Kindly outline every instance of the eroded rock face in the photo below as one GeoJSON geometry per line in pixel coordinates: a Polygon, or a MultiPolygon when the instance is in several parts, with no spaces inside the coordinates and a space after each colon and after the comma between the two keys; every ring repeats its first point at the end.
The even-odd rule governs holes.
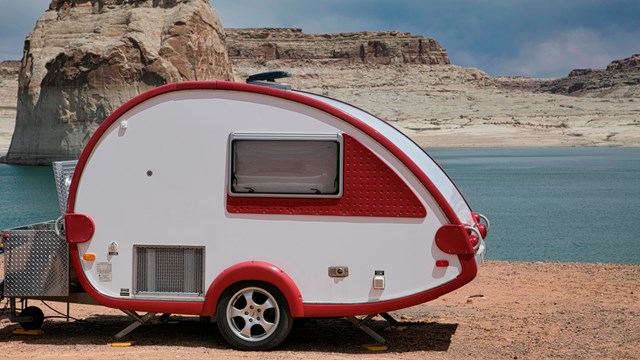
{"type": "Polygon", "coordinates": [[[446,51],[436,40],[397,31],[383,32],[368,32],[325,34],[304,34],[301,29],[282,28],[278,29],[264,29],[227,29],[227,44],[230,58],[235,61],[242,60],[268,61],[273,60],[327,60],[332,62],[378,64],[421,64],[438,65],[451,64],[446,51]]]}
{"type": "Polygon", "coordinates": [[[194,80],[232,80],[232,75],[225,44],[225,34],[217,15],[206,0],[53,0],[50,9],[39,19],[33,32],[27,36],[20,72],[16,126],[10,148],[5,160],[10,163],[31,164],[48,164],[56,160],[77,158],[92,134],[108,115],[129,99],[149,89],[171,82],[194,80]]]}
{"type": "Polygon", "coordinates": [[[571,71],[567,77],[555,79],[528,79],[520,81],[502,78],[497,80],[497,85],[505,88],[565,95],[581,97],[636,98],[640,96],[640,53],[627,58],[613,61],[604,69],[576,69],[571,71]]]}
{"type": "Polygon", "coordinates": [[[630,57],[620,60],[616,60],[610,63],[607,67],[606,71],[640,71],[640,54],[635,54],[630,57]]]}
{"type": "Polygon", "coordinates": [[[637,97],[640,92],[640,55],[637,54],[625,59],[617,60],[611,62],[606,69],[581,69],[571,71],[568,77],[548,82],[544,84],[540,87],[541,91],[576,96],[599,97],[637,97]]]}

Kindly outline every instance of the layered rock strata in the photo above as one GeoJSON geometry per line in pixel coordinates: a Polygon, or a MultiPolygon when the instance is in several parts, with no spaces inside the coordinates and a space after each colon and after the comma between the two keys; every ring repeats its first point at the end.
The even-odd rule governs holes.
{"type": "Polygon", "coordinates": [[[305,60],[323,60],[342,63],[389,64],[423,64],[436,65],[451,64],[446,51],[436,40],[399,31],[381,32],[365,32],[326,34],[304,34],[301,29],[284,28],[278,29],[270,29],[227,29],[227,45],[230,58],[234,61],[305,60]]]}
{"type": "Polygon", "coordinates": [[[627,58],[613,61],[604,69],[576,69],[571,71],[567,77],[556,79],[501,78],[497,79],[497,84],[502,87],[519,89],[528,91],[549,93],[582,97],[631,98],[640,96],[640,53],[627,58]]]}
{"type": "Polygon", "coordinates": [[[20,69],[16,125],[11,145],[5,159],[8,163],[33,164],[48,164],[56,160],[77,158],[93,132],[112,111],[131,98],[149,89],[171,82],[192,80],[233,79],[225,44],[225,33],[217,15],[206,0],[54,0],[26,39],[23,58],[20,69]]]}
{"type": "Polygon", "coordinates": [[[0,154],[6,154],[14,128],[16,113],[16,109],[17,99],[16,99],[18,84],[18,76],[20,65],[20,61],[4,61],[0,63],[0,154]]]}

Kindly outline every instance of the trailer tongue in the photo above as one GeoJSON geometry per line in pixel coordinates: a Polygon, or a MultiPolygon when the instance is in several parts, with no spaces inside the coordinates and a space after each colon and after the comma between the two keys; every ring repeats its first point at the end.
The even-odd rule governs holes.
{"type": "Polygon", "coordinates": [[[44,299],[69,303],[98,304],[121,310],[135,320],[115,337],[121,338],[159,314],[181,314],[215,318],[222,335],[232,346],[246,350],[264,350],[278,345],[289,333],[294,318],[346,317],[381,343],[385,340],[366,325],[377,313],[396,325],[388,312],[427,302],[467,284],[474,278],[486,254],[487,218],[473,212],[453,182],[425,152],[395,128],[363,110],[337,100],[274,85],[272,77],[287,75],[279,72],[252,77],[253,84],[218,82],[191,82],[166,85],[132,99],[107,118],[88,143],[78,161],[53,163],[62,216],[56,221],[3,231],[5,274],[3,297],[9,298],[11,318],[29,329],[42,326],[43,313],[27,301],[44,299]]]}

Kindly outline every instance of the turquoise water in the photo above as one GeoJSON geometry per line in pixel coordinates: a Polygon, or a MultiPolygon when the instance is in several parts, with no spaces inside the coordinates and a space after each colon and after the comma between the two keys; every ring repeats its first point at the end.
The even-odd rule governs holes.
{"type": "Polygon", "coordinates": [[[488,239],[490,259],[538,261],[629,263],[640,264],[640,241],[638,237],[638,220],[640,216],[640,148],[489,148],[485,149],[441,149],[427,151],[438,161],[457,184],[474,209],[488,216],[491,220],[492,230],[488,239]]]}
{"type": "MultiPolygon", "coordinates": [[[[489,259],[537,261],[628,263],[640,264],[640,242],[637,238],[640,213],[640,148],[489,148],[485,149],[437,149],[428,151],[443,167],[460,188],[474,209],[488,216],[493,224],[489,238],[489,259]]],[[[59,212],[51,168],[12,166],[0,164],[0,229],[58,218],[59,212]]]]}
{"type": "Polygon", "coordinates": [[[60,216],[52,168],[47,167],[14,166],[0,163],[0,230],[55,219],[60,216]]]}

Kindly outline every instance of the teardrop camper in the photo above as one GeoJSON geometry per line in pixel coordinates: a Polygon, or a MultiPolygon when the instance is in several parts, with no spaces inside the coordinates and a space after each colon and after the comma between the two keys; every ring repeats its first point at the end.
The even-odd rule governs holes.
{"type": "MultiPolygon", "coordinates": [[[[157,314],[183,314],[215,318],[222,335],[235,348],[260,351],[278,345],[288,334],[295,318],[348,317],[381,342],[385,340],[365,326],[371,316],[390,312],[427,302],[471,282],[485,256],[486,218],[472,210],[448,175],[423,150],[393,126],[358,108],[332,98],[304,92],[249,84],[215,81],[174,83],[162,86],[130,100],[107,118],[93,135],[73,170],[67,171],[68,201],[63,215],[49,230],[8,230],[3,233],[7,257],[4,296],[11,298],[15,318],[31,326],[41,315],[31,307],[27,314],[15,314],[16,299],[45,299],[50,293],[27,292],[22,283],[24,270],[14,271],[17,254],[35,250],[39,245],[38,236],[25,236],[23,232],[56,231],[62,259],[68,253],[68,267],[61,281],[72,278],[52,299],[66,302],[95,303],[122,310],[137,320],[117,336],[121,337],[157,314]]],[[[29,270],[51,272],[51,261],[40,261],[29,270]]]]}

